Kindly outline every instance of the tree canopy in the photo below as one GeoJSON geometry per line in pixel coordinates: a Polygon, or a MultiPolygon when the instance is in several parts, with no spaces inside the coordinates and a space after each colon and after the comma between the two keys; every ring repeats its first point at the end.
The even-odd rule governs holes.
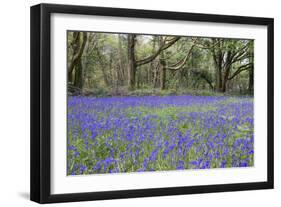
{"type": "Polygon", "coordinates": [[[253,94],[254,70],[254,41],[246,39],[234,39],[203,37],[187,37],[160,35],[122,34],[70,31],[67,35],[67,52],[68,82],[69,92],[84,93],[106,95],[126,95],[137,90],[166,91],[179,91],[200,90],[223,93],[253,94]]]}

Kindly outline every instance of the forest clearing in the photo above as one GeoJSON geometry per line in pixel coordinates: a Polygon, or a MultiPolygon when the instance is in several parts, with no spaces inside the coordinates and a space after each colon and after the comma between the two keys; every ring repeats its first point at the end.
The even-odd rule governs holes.
{"type": "Polygon", "coordinates": [[[253,98],[214,97],[186,96],[165,97],[119,97],[105,98],[73,97],[69,99],[68,112],[68,174],[83,174],[117,172],[129,172],[144,171],[209,168],[242,167],[253,166],[253,125],[253,98]]]}
{"type": "Polygon", "coordinates": [[[254,40],[229,39],[202,37],[185,37],[156,35],[122,34],[68,31],[68,55],[67,59],[68,67],[67,144],[67,175],[73,175],[107,173],[158,171],[239,167],[249,167],[254,166],[254,114],[253,109],[254,77],[254,40]]]}

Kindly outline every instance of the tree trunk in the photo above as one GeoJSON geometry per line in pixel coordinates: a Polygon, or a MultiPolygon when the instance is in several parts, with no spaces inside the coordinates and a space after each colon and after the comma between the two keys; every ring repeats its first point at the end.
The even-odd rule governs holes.
{"type": "MultiPolygon", "coordinates": [[[[166,85],[165,86],[166,82],[166,64],[165,55],[165,51],[162,51],[160,54],[159,59],[159,63],[160,75],[159,73],[160,77],[160,89],[163,90],[164,90],[166,85]]],[[[163,37],[160,37],[159,40],[159,45],[163,45],[164,44],[164,40],[163,37]]]]}
{"type": "Polygon", "coordinates": [[[222,92],[222,85],[223,87],[222,78],[222,69],[220,64],[215,68],[217,68],[216,77],[216,91],[218,92],[222,92]]]}
{"type": "Polygon", "coordinates": [[[125,75],[124,67],[123,56],[122,43],[122,39],[120,33],[118,36],[118,51],[119,61],[118,80],[119,84],[120,82],[123,86],[125,77],[124,73],[125,75]]]}
{"type": "Polygon", "coordinates": [[[108,86],[110,85],[108,76],[105,70],[106,70],[106,64],[104,58],[101,54],[99,49],[97,49],[96,53],[97,51],[98,62],[100,66],[103,76],[104,83],[107,87],[108,86]]]}
{"type": "Polygon", "coordinates": [[[253,94],[253,92],[254,86],[253,88],[254,82],[254,71],[252,67],[249,71],[249,79],[248,92],[251,94],[253,94]]]}
{"type": "MultiPolygon", "coordinates": [[[[149,85],[153,85],[153,76],[154,64],[155,66],[154,61],[151,61],[149,66],[148,69],[148,83],[149,85]]],[[[155,48],[157,39],[157,36],[154,36],[152,46],[152,50],[153,54],[155,52],[155,48]]]]}
{"type": "Polygon", "coordinates": [[[226,90],[227,80],[226,79],[222,82],[222,86],[220,92],[224,92],[222,93],[226,92],[226,90]]]}
{"type": "Polygon", "coordinates": [[[71,61],[68,71],[68,82],[74,83],[73,82],[73,71],[76,65],[75,62],[76,59],[74,58],[77,57],[80,49],[80,32],[73,32],[72,37],[73,35],[73,39],[71,44],[73,52],[73,53],[71,61]]]}
{"type": "Polygon", "coordinates": [[[222,76],[222,72],[223,68],[222,69],[223,61],[223,55],[221,49],[221,44],[219,40],[215,39],[212,44],[213,44],[212,52],[213,60],[215,64],[216,71],[215,80],[216,80],[215,85],[215,91],[218,92],[222,92],[223,84],[222,76]]]}
{"type": "Polygon", "coordinates": [[[74,76],[74,86],[79,88],[82,89],[83,85],[83,72],[82,59],[81,61],[82,56],[87,40],[87,33],[85,32],[74,32],[73,35],[74,40],[73,45],[73,58],[69,67],[68,72],[68,80],[69,82],[73,82],[73,74],[74,76]],[[83,34],[82,43],[80,43],[80,35],[83,34]],[[74,75],[73,73],[74,70],[74,75]]]}
{"type": "Polygon", "coordinates": [[[184,71],[184,75],[181,77],[185,77],[185,81],[182,82],[186,83],[184,85],[184,87],[188,88],[189,86],[189,70],[187,68],[183,68],[185,69],[182,71],[184,71]]]}
{"type": "Polygon", "coordinates": [[[160,86],[161,90],[164,90],[166,87],[166,62],[164,58],[165,58],[164,52],[162,52],[160,56],[160,69],[159,67],[160,71],[160,86]]]}
{"type": "Polygon", "coordinates": [[[74,86],[79,88],[82,89],[83,87],[83,69],[81,61],[79,61],[75,68],[75,73],[74,86]]]}
{"type": "Polygon", "coordinates": [[[128,64],[127,68],[128,76],[128,84],[129,90],[134,90],[135,86],[135,79],[136,71],[135,54],[135,39],[136,35],[132,34],[128,34],[128,64]]]}
{"type": "Polygon", "coordinates": [[[221,92],[224,92],[222,93],[226,92],[228,79],[231,67],[228,63],[225,64],[227,65],[226,68],[224,68],[225,73],[224,76],[222,84],[222,88],[221,92]]]}

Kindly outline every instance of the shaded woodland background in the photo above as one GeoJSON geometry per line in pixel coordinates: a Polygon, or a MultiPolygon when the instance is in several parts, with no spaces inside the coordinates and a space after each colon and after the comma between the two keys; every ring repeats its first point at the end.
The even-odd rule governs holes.
{"type": "Polygon", "coordinates": [[[68,31],[67,38],[68,94],[73,95],[111,96],[126,95],[154,95],[185,94],[208,95],[221,94],[252,95],[254,82],[254,55],[253,40],[214,38],[169,36],[158,35],[122,34],[68,31]]]}

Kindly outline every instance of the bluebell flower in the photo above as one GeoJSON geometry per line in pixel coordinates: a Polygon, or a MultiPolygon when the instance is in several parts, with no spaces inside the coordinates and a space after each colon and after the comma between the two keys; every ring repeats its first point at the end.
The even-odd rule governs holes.
{"type": "Polygon", "coordinates": [[[88,168],[84,165],[81,165],[80,168],[80,174],[83,174],[87,169],[88,168]]]}
{"type": "Polygon", "coordinates": [[[68,150],[74,150],[78,149],[74,146],[72,145],[68,147],[68,150]]]}
{"type": "Polygon", "coordinates": [[[177,170],[181,170],[185,169],[184,165],[184,161],[182,160],[181,159],[178,163],[177,167],[176,168],[177,170]]]}

